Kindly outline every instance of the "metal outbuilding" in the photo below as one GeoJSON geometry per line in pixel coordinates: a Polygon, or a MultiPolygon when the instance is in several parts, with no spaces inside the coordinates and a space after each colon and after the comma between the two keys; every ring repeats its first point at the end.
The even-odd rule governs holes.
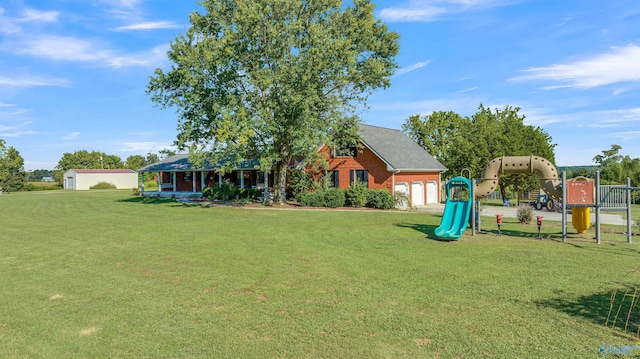
{"type": "Polygon", "coordinates": [[[104,182],[112,184],[118,189],[130,189],[138,187],[138,173],[129,169],[70,169],[64,173],[63,184],[65,190],[88,190],[93,186],[99,183],[104,182]]]}

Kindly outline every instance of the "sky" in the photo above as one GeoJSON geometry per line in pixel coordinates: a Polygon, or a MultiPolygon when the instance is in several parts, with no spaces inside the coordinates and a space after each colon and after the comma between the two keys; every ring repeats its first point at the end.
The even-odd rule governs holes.
{"type": "MultiPolygon", "coordinates": [[[[374,14],[400,36],[400,52],[396,59],[400,67],[391,80],[391,87],[374,92],[360,116],[363,122],[372,125],[400,129],[406,118],[416,114],[428,115],[434,111],[453,111],[463,116],[472,116],[481,104],[490,108],[519,107],[526,124],[540,127],[553,138],[557,166],[593,165],[593,157],[615,144],[621,145],[620,154],[640,158],[640,2],[625,0],[409,0],[391,1],[379,0],[374,14]]],[[[25,161],[25,170],[53,169],[64,154],[82,150],[103,152],[126,159],[130,155],[144,155],[170,147],[176,138],[178,121],[174,109],[160,110],[144,91],[155,68],[169,69],[171,64],[166,55],[170,42],[189,28],[189,14],[202,9],[195,0],[1,0],[0,5],[0,138],[18,150],[25,161]]]]}

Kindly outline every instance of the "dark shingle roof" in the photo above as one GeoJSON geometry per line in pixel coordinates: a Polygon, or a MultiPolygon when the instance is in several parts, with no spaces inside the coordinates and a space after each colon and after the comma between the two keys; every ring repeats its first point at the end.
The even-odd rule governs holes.
{"type": "Polygon", "coordinates": [[[447,168],[405,134],[399,130],[392,129],[368,125],[360,124],[360,134],[364,144],[386,163],[388,171],[434,171],[441,172],[446,171],[447,168]]]}
{"type": "MultiPolygon", "coordinates": [[[[178,154],[139,169],[138,172],[180,172],[197,170],[211,171],[218,170],[225,161],[224,160],[215,164],[206,163],[200,168],[195,168],[189,161],[189,154],[178,154]]],[[[245,160],[238,165],[238,169],[256,169],[259,163],[258,160],[245,160]]]]}

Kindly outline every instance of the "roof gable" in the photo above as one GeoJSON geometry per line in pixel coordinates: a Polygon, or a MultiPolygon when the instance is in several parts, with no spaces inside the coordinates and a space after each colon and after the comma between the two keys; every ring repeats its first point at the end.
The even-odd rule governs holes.
{"type": "Polygon", "coordinates": [[[387,164],[388,171],[434,171],[441,172],[446,171],[446,167],[437,160],[405,134],[399,130],[392,129],[368,125],[360,124],[360,133],[363,143],[383,161],[387,164]]]}

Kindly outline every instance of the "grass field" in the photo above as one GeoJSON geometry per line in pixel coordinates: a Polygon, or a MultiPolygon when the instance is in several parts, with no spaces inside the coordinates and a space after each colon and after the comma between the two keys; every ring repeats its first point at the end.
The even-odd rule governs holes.
{"type": "MultiPolygon", "coordinates": [[[[602,345],[620,346],[636,344],[640,314],[635,308],[627,321],[632,298],[622,295],[639,284],[640,245],[626,243],[620,228],[604,226],[601,245],[594,244],[593,233],[570,235],[567,243],[560,243],[560,223],[544,222],[544,240],[535,240],[537,227],[506,220],[498,237],[491,217],[482,223],[487,232],[473,237],[467,232],[460,241],[443,242],[432,239],[440,216],[416,212],[285,210],[190,206],[163,199],[132,197],[129,191],[54,192],[15,193],[0,196],[0,282],[2,293],[0,309],[0,358],[597,358],[602,345]],[[605,326],[611,307],[621,310],[614,325],[605,326]]],[[[628,357],[640,354],[635,348],[628,357]]]]}

